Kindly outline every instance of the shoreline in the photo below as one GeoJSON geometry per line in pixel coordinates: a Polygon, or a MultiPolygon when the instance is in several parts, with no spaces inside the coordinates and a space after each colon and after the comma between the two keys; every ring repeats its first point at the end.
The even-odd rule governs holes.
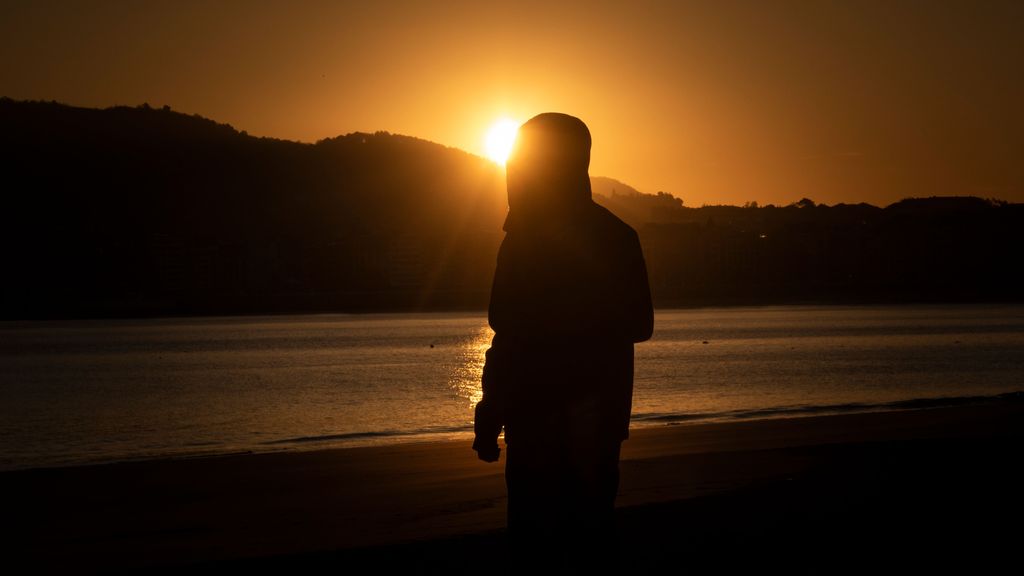
{"type": "MultiPolygon", "coordinates": [[[[229,457],[345,450],[393,446],[472,441],[472,424],[461,430],[447,430],[436,432],[380,432],[354,433],[349,436],[364,436],[368,439],[305,438],[276,440],[264,444],[282,447],[261,449],[239,448],[222,451],[198,452],[171,452],[164,454],[103,458],[0,469],[0,474],[40,470],[58,470],[88,467],[167,461],[202,460],[229,457]],[[393,440],[374,441],[379,437],[393,440]]],[[[786,406],[764,410],[734,411],[712,414],[663,414],[634,416],[630,429],[631,436],[639,431],[664,427],[689,426],[795,419],[938,409],[958,407],[1024,403],[1024,389],[987,396],[952,396],[903,400],[874,404],[851,404],[793,407],[786,406]]]]}
{"type": "MultiPolygon", "coordinates": [[[[499,547],[504,520],[503,462],[491,466],[477,461],[466,440],[165,460],[152,460],[89,466],[0,472],[0,488],[11,525],[19,527],[12,546],[46,569],[73,566],[87,570],[125,570],[260,562],[274,558],[318,564],[368,554],[400,561],[412,546],[427,554],[481,538],[499,547]]],[[[979,495],[960,493],[955,483],[1013,485],[984,496],[1019,501],[1019,489],[1008,481],[1024,479],[1008,470],[1024,439],[1024,405],[1018,401],[997,404],[635,428],[622,448],[620,493],[616,504],[627,525],[623,546],[647,546],[634,538],[655,526],[661,535],[691,528],[673,523],[671,509],[706,505],[714,518],[744,513],[744,499],[752,497],[757,508],[775,500],[774,495],[749,496],[749,490],[800,484],[804,494],[843,498],[845,491],[890,483],[918,483],[921,470],[937,467],[945,472],[924,485],[926,491],[947,487],[946,504],[979,495]],[[979,476],[967,475],[963,462],[984,456],[975,466],[979,476]],[[920,470],[904,462],[933,455],[920,470]]]]}

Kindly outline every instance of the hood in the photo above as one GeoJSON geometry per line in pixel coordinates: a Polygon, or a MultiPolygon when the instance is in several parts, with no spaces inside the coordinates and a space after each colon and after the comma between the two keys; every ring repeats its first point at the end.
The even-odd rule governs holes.
{"type": "Polygon", "coordinates": [[[591,136],[587,126],[576,117],[558,113],[545,113],[533,117],[519,128],[515,144],[506,165],[509,220],[522,223],[561,218],[591,203],[591,191],[589,175],[591,136]]]}

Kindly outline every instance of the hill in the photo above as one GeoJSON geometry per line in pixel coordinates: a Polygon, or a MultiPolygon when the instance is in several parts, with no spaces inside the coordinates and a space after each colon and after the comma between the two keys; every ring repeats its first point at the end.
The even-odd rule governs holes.
{"type": "MultiPolygon", "coordinates": [[[[485,308],[506,206],[502,170],[486,159],[420,139],[383,132],[350,134],[309,144],[252,136],[211,120],[147,106],[92,109],[0,98],[0,168],[5,176],[3,225],[0,229],[0,250],[5,272],[0,291],[0,318],[485,308]]],[[[682,200],[665,193],[645,194],[611,178],[593,177],[594,198],[640,231],[657,305],[813,302],[1019,300],[1024,291],[1021,271],[1015,263],[1021,248],[1022,206],[977,198],[911,198],[881,209],[867,204],[824,206],[805,198],[788,206],[684,206],[682,200]]]]}
{"type": "Polygon", "coordinates": [[[407,136],[355,133],[310,144],[254,137],[206,119],[148,107],[93,110],[45,103],[0,101],[0,161],[7,179],[3,251],[8,271],[3,288],[4,317],[396,308],[424,306],[482,306],[485,302],[506,204],[501,173],[493,163],[461,151],[407,136]]]}

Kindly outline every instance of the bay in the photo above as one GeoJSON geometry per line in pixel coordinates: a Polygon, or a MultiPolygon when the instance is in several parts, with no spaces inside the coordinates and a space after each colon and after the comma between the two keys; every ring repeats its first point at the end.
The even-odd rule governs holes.
{"type": "MultiPolygon", "coordinates": [[[[470,437],[484,355],[492,335],[482,314],[326,315],[0,323],[0,470],[138,459],[300,449],[470,437]]],[[[1012,305],[852,307],[810,306],[658,310],[654,338],[636,346],[633,426],[925,407],[982,400],[1024,391],[1024,307],[1012,305]]]]}

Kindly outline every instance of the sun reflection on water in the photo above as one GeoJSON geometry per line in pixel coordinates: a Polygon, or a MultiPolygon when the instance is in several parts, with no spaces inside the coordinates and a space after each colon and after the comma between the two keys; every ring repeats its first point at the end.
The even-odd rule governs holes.
{"type": "Polygon", "coordinates": [[[452,372],[449,385],[458,397],[466,399],[473,406],[481,400],[482,396],[481,378],[485,359],[485,355],[494,333],[489,326],[484,325],[469,339],[465,343],[459,355],[460,360],[452,372]]]}

